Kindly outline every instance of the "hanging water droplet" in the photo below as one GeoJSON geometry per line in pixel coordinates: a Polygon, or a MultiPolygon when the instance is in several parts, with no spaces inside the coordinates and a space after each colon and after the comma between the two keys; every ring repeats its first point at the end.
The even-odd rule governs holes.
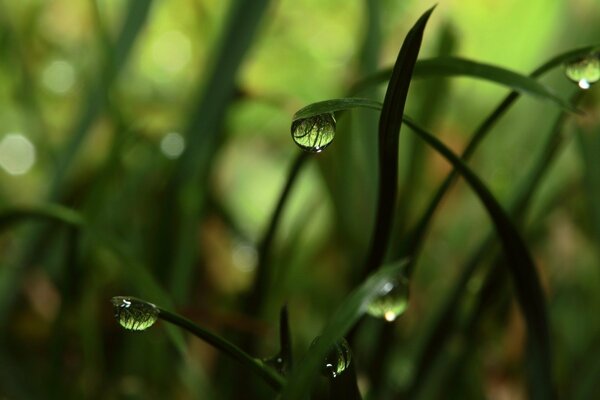
{"type": "Polygon", "coordinates": [[[115,316],[120,325],[127,330],[142,331],[152,326],[157,320],[159,312],[158,308],[154,304],[132,297],[126,297],[119,296],[111,298],[111,301],[114,307],[115,316]]]}
{"type": "Polygon", "coordinates": [[[386,321],[391,322],[395,320],[398,316],[404,313],[408,305],[409,286],[408,281],[405,277],[401,277],[385,284],[376,298],[372,300],[367,309],[367,313],[372,316],[378,318],[384,318],[386,321]]]}
{"type": "Polygon", "coordinates": [[[323,151],[334,139],[336,127],[336,122],[333,113],[327,113],[293,121],[291,129],[294,142],[301,148],[306,151],[316,153],[323,151]]]}
{"type": "Polygon", "coordinates": [[[569,79],[578,84],[581,89],[589,89],[592,84],[600,80],[600,53],[595,52],[586,56],[577,58],[566,63],[565,66],[565,74],[569,79]]]}
{"type": "MultiPolygon", "coordinates": [[[[352,357],[350,347],[346,339],[342,337],[333,347],[326,357],[322,366],[321,371],[322,375],[331,378],[336,378],[346,370],[350,366],[352,357]]],[[[318,342],[319,338],[318,336],[311,345],[312,347],[318,342]]]]}

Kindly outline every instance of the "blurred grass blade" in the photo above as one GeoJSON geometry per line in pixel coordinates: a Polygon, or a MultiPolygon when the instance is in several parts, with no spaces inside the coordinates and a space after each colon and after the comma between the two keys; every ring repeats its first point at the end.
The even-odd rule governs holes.
{"type": "Polygon", "coordinates": [[[108,92],[117,76],[117,72],[122,70],[128,59],[136,39],[146,22],[152,5],[152,0],[132,0],[127,10],[126,16],[117,39],[110,62],[105,67],[107,71],[102,71],[101,79],[91,87],[79,116],[76,120],[68,136],[69,140],[60,157],[50,190],[50,198],[54,200],[60,197],[63,185],[69,168],[90,130],[91,125],[104,108],[108,92]]]}
{"type": "MultiPolygon", "coordinates": [[[[197,246],[196,231],[205,200],[204,187],[213,158],[217,152],[219,133],[224,115],[228,105],[234,94],[237,72],[252,42],[262,16],[270,2],[269,0],[233,0],[230,7],[222,38],[218,43],[213,57],[215,61],[204,82],[206,86],[201,87],[197,94],[198,98],[184,132],[187,141],[187,145],[178,165],[174,179],[171,183],[171,190],[176,198],[172,199],[170,207],[176,214],[175,222],[179,224],[175,237],[170,240],[175,248],[169,255],[171,264],[170,289],[178,303],[182,303],[189,296],[191,278],[197,246]]],[[[164,218],[169,221],[173,220],[173,215],[165,215],[164,218]]]]}
{"type": "Polygon", "coordinates": [[[406,262],[399,262],[383,267],[372,275],[346,298],[331,318],[319,337],[318,341],[311,348],[302,361],[292,373],[282,393],[282,400],[300,400],[305,398],[310,391],[315,378],[320,370],[321,363],[335,343],[345,335],[351,328],[365,313],[369,304],[389,281],[400,275],[405,267],[406,262]]]}
{"type": "Polygon", "coordinates": [[[549,328],[544,296],[534,262],[523,240],[509,217],[491,193],[465,163],[442,143],[432,135],[421,128],[409,119],[405,118],[407,125],[441,155],[447,159],[467,181],[483,203],[493,222],[502,243],[507,260],[507,265],[511,274],[517,296],[528,330],[528,362],[526,368],[529,374],[530,384],[530,393],[533,399],[555,399],[553,387],[549,328]]]}
{"type": "Polygon", "coordinates": [[[296,157],[290,169],[284,186],[263,237],[258,247],[258,259],[256,273],[253,286],[249,294],[245,303],[245,310],[250,315],[258,315],[263,308],[267,296],[270,292],[269,287],[271,277],[269,267],[269,252],[272,248],[276,232],[282,218],[284,209],[288,202],[292,190],[297,181],[298,176],[309,157],[309,154],[305,152],[300,152],[296,157]]]}
{"type": "Polygon", "coordinates": [[[382,263],[390,236],[397,190],[399,137],[406,100],[414,67],[420,48],[425,27],[433,9],[433,7],[423,14],[407,34],[399,53],[385,96],[379,122],[379,181],[378,196],[374,229],[364,269],[363,276],[377,269],[382,263]]]}
{"type": "Polygon", "coordinates": [[[54,222],[59,222],[67,225],[80,226],[84,224],[84,218],[77,212],[69,208],[56,204],[48,204],[36,206],[8,208],[0,211],[0,232],[8,228],[13,224],[22,221],[30,219],[42,219],[54,222]]]}

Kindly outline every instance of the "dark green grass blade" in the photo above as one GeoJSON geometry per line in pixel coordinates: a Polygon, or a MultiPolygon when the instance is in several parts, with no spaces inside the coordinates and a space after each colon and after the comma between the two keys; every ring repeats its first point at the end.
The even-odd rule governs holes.
{"type": "Polygon", "coordinates": [[[69,208],[56,204],[46,204],[48,205],[43,205],[27,207],[18,207],[5,209],[0,211],[0,232],[8,228],[13,224],[32,219],[42,219],[74,226],[81,226],[84,222],[83,217],[78,213],[69,208]]]}
{"type": "Polygon", "coordinates": [[[509,217],[486,187],[464,162],[437,139],[410,120],[404,119],[408,126],[432,147],[449,161],[466,180],[479,197],[489,214],[494,224],[502,243],[518,300],[524,316],[528,330],[528,361],[527,370],[529,374],[531,396],[536,399],[551,399],[555,397],[553,386],[551,368],[550,337],[544,296],[534,262],[523,240],[509,217]]]}
{"type": "Polygon", "coordinates": [[[333,315],[319,337],[318,341],[309,351],[305,357],[291,375],[282,393],[282,400],[304,399],[309,392],[321,366],[321,362],[325,357],[335,342],[344,336],[366,311],[368,305],[377,295],[385,284],[400,274],[405,266],[405,262],[400,262],[383,267],[369,278],[349,295],[333,315]]]}
{"type": "Polygon", "coordinates": [[[258,248],[258,260],[256,274],[252,289],[245,302],[245,310],[250,315],[255,315],[259,314],[263,307],[269,292],[270,275],[269,266],[269,251],[273,246],[276,232],[282,218],[284,210],[299,174],[309,157],[308,153],[304,152],[300,152],[294,161],[288,174],[287,179],[267,228],[261,241],[258,248]]]}
{"type": "Polygon", "coordinates": [[[414,67],[420,48],[425,27],[433,9],[433,7],[423,14],[411,29],[407,35],[400,50],[385,96],[379,122],[379,184],[376,214],[374,229],[364,269],[363,276],[377,269],[382,263],[390,236],[397,191],[399,137],[403,114],[414,67]]]}
{"type": "Polygon", "coordinates": [[[220,351],[239,362],[248,370],[252,371],[263,379],[273,388],[277,390],[283,386],[284,382],[283,378],[273,370],[261,361],[249,355],[234,344],[215,334],[200,327],[191,321],[181,316],[159,308],[159,318],[178,326],[188,331],[220,351]]]}
{"type": "Polygon", "coordinates": [[[587,210],[590,217],[590,227],[597,242],[600,241],[600,209],[597,204],[600,204],[600,129],[586,129],[578,126],[576,134],[579,149],[584,168],[584,184],[587,210]]]}
{"type": "Polygon", "coordinates": [[[289,323],[289,318],[287,305],[284,305],[280,312],[279,328],[280,350],[279,354],[283,361],[284,366],[286,371],[292,370],[293,366],[293,359],[292,344],[291,333],[289,323]]]}
{"type": "MultiPolygon", "coordinates": [[[[412,275],[421,248],[424,242],[425,236],[433,219],[435,213],[444,196],[455,181],[458,175],[456,169],[453,168],[434,195],[429,203],[422,216],[417,223],[403,246],[399,247],[397,254],[398,257],[408,256],[415,261],[411,265],[407,271],[408,276],[412,275]]],[[[518,92],[513,91],[504,98],[499,104],[486,118],[478,127],[473,134],[467,146],[460,157],[466,161],[472,156],[477,148],[500,118],[505,114],[520,96],[518,92]]],[[[587,46],[582,48],[566,52],[558,55],[552,58],[533,71],[530,76],[536,78],[553,69],[560,66],[569,59],[589,53],[596,46],[587,46]]]]}
{"type": "MultiPolygon", "coordinates": [[[[269,0],[238,0],[231,3],[222,39],[219,43],[214,56],[215,62],[205,80],[205,86],[199,89],[198,98],[184,133],[188,143],[179,163],[173,181],[169,184],[174,196],[170,205],[177,215],[166,214],[163,218],[168,221],[175,220],[179,225],[176,232],[168,232],[168,236],[174,236],[170,242],[174,249],[169,255],[171,266],[170,289],[178,303],[182,303],[188,297],[196,249],[196,231],[198,222],[204,206],[206,192],[203,187],[206,183],[212,161],[218,147],[221,124],[227,108],[234,94],[237,72],[252,42],[262,16],[270,2],[269,0]]],[[[163,238],[165,243],[169,243],[169,238],[163,238]]]]}
{"type": "MultiPolygon", "coordinates": [[[[451,332],[450,328],[455,318],[455,313],[459,306],[460,300],[467,290],[467,284],[487,254],[491,252],[495,237],[490,233],[468,259],[462,272],[451,291],[442,304],[438,311],[424,342],[422,350],[417,358],[413,383],[409,393],[414,393],[417,385],[424,385],[428,372],[439,355],[451,332]]],[[[558,155],[564,141],[562,132],[567,116],[563,111],[558,117],[547,139],[543,149],[527,176],[516,191],[516,196],[510,201],[509,212],[515,221],[521,225],[524,217],[529,207],[532,198],[537,191],[543,178],[558,155]]],[[[578,104],[580,91],[572,99],[572,104],[578,104]]]]}
{"type": "MultiPolygon", "coordinates": [[[[544,86],[518,73],[499,67],[461,58],[445,56],[417,61],[413,73],[414,79],[441,76],[449,77],[454,76],[463,76],[486,80],[508,87],[523,94],[529,94],[552,101],[563,107],[572,108],[570,104],[556,97],[544,86]]],[[[535,70],[529,78],[535,78],[561,65],[568,60],[583,56],[596,49],[599,45],[592,45],[564,52],[554,57],[535,70]]],[[[378,72],[356,83],[350,93],[356,93],[369,86],[383,83],[389,80],[391,75],[391,69],[389,68],[378,72]]]]}

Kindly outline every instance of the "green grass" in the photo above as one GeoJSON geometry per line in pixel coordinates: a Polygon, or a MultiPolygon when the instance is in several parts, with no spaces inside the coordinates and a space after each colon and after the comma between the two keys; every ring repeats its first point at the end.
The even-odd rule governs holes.
{"type": "MultiPolygon", "coordinates": [[[[279,2],[239,0],[224,3],[185,0],[180,3],[133,0],[124,3],[100,1],[70,5],[66,2],[0,2],[0,140],[10,132],[22,133],[36,148],[35,166],[23,175],[10,175],[4,164],[20,157],[18,148],[0,154],[0,397],[20,399],[54,398],[377,399],[487,398],[502,393],[519,399],[590,398],[596,391],[600,299],[597,240],[600,234],[598,151],[598,87],[581,90],[564,76],[564,64],[597,51],[596,4],[558,20],[532,21],[527,31],[532,43],[553,43],[547,48],[532,48],[527,57],[509,49],[525,47],[514,23],[504,19],[505,32],[472,32],[479,25],[450,5],[395,4],[370,0],[360,3],[279,2]],[[304,152],[294,144],[289,131],[295,122],[332,113],[337,125],[334,141],[319,154],[304,152]],[[115,296],[133,296],[143,305],[156,304],[157,323],[140,333],[120,329],[110,301],[115,296]],[[408,309],[391,324],[368,314],[371,301],[390,292],[397,281],[409,282],[408,309]],[[334,347],[347,338],[351,350],[336,378],[321,373],[334,347]],[[175,131],[185,140],[182,155],[162,153],[164,136],[175,131]],[[540,64],[529,76],[514,65],[540,64]]],[[[472,5],[477,20],[510,14],[507,4],[494,11],[472,5]]],[[[523,16],[535,12],[534,3],[524,5],[523,16]]]]}

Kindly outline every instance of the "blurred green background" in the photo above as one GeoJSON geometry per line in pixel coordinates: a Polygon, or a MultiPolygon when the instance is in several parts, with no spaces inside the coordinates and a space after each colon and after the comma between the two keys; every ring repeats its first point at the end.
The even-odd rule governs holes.
{"type": "MultiPolygon", "coordinates": [[[[233,339],[249,335],[260,341],[257,357],[276,353],[278,309],[287,301],[298,360],[352,285],[369,242],[376,194],[375,147],[377,116],[373,111],[352,111],[338,121],[338,135],[329,149],[311,159],[299,176],[269,252],[270,277],[264,310],[257,317],[245,314],[243,300],[253,283],[260,241],[298,151],[289,134],[292,113],[311,102],[346,96],[351,85],[374,71],[392,65],[407,30],[430,4],[418,1],[281,0],[277,1],[149,0],[0,0],[0,212],[58,202],[80,212],[92,233],[38,220],[0,218],[0,397],[9,399],[78,398],[95,399],[236,398],[230,383],[243,372],[198,340],[186,340],[185,351],[178,352],[164,328],[138,334],[121,331],[112,317],[109,299],[116,295],[134,295],[172,308],[214,331],[233,339]],[[230,39],[224,39],[230,9],[245,9],[244,24],[237,24],[230,39]]],[[[557,384],[565,398],[585,398],[600,381],[600,251],[600,157],[599,91],[593,85],[583,100],[586,117],[570,118],[562,134],[567,142],[536,196],[523,232],[536,259],[548,298],[557,384]]],[[[561,51],[600,42],[600,3],[594,0],[440,1],[426,30],[420,58],[448,53],[526,73],[561,51]]],[[[410,386],[416,349],[471,250],[491,227],[485,212],[467,186],[459,182],[443,204],[425,244],[411,288],[410,310],[394,324],[393,359],[383,381],[391,394],[410,386]]],[[[526,398],[521,373],[524,327],[516,307],[508,296],[478,330],[475,343],[457,334],[419,396],[423,398],[526,398]]],[[[508,201],[517,183],[530,166],[559,111],[551,104],[524,96],[496,127],[470,163],[501,201],[508,201]]],[[[507,92],[505,88],[475,79],[418,80],[412,84],[406,111],[460,153],[471,133],[507,92]]],[[[401,133],[399,210],[394,247],[420,215],[429,197],[451,168],[433,152],[416,147],[407,129],[401,133]],[[414,151],[424,155],[413,176],[406,171],[414,151]]],[[[361,332],[355,359],[363,394],[370,392],[369,353],[379,327],[368,320],[361,332]]],[[[576,88],[558,69],[541,80],[562,98],[568,98],[576,88]]],[[[361,94],[382,99],[382,86],[361,94]]],[[[467,287],[475,293],[482,278],[477,274],[467,287]]],[[[464,311],[470,310],[469,293],[465,293],[464,311]]]]}

